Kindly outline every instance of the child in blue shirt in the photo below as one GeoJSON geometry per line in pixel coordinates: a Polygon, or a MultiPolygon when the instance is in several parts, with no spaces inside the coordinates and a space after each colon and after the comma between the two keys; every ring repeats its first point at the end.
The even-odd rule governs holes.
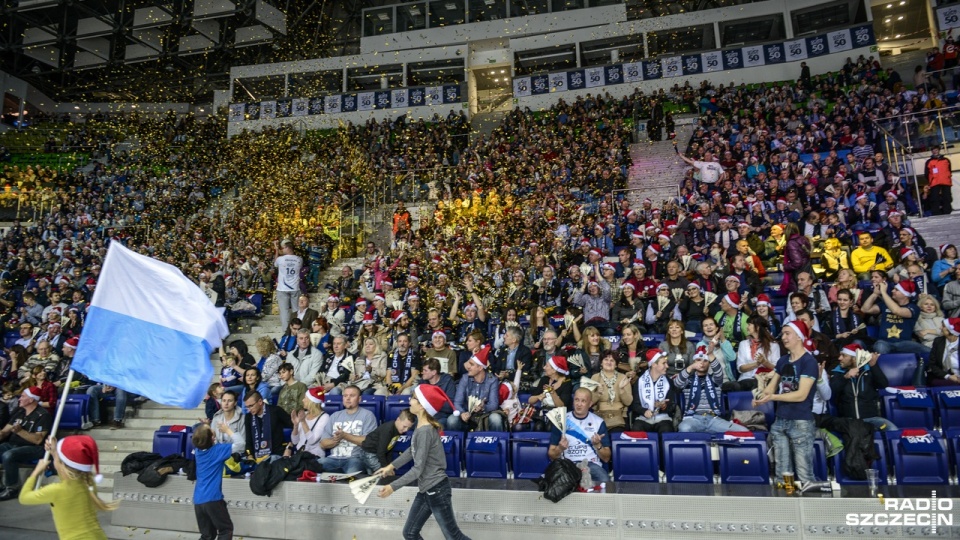
{"type": "MultiPolygon", "coordinates": [[[[214,433],[208,425],[200,424],[193,433],[192,440],[195,447],[196,473],[196,481],[194,493],[195,514],[202,539],[221,539],[232,538],[233,526],[222,492],[223,463],[231,457],[232,443],[214,444],[214,433]]],[[[240,440],[225,422],[219,425],[220,431],[235,439],[240,440]]]]}

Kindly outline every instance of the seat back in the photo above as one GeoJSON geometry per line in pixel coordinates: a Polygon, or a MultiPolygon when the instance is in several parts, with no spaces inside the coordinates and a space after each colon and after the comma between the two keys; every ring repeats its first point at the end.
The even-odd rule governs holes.
{"type": "Polygon", "coordinates": [[[383,422],[394,421],[400,414],[402,410],[409,408],[410,396],[398,395],[386,396],[384,404],[384,411],[383,422]]]}
{"type": "Polygon", "coordinates": [[[769,484],[769,464],[767,456],[767,444],[765,438],[740,440],[738,445],[719,444],[719,466],[721,482],[727,484],[769,484]]]}
{"type": "Polygon", "coordinates": [[[342,395],[326,395],[325,400],[323,406],[324,411],[328,414],[332,414],[344,408],[343,404],[342,395]]]}
{"type": "Polygon", "coordinates": [[[466,439],[464,455],[468,478],[507,478],[507,467],[508,453],[507,448],[509,437],[508,433],[498,432],[472,432],[466,434],[466,439]]]}
{"type": "Polygon", "coordinates": [[[449,477],[460,477],[461,473],[463,458],[463,432],[446,432],[441,438],[444,448],[447,463],[446,472],[449,477]]]}
{"type": "MultiPolygon", "coordinates": [[[[394,443],[393,447],[390,451],[391,462],[395,460],[396,458],[410,447],[412,438],[412,430],[410,433],[399,436],[394,443]]],[[[413,465],[412,459],[410,462],[396,470],[396,475],[401,476],[407,472],[413,465]]]]}
{"type": "Polygon", "coordinates": [[[945,450],[940,453],[909,453],[904,449],[902,431],[885,432],[893,454],[895,476],[899,485],[915,485],[948,484],[950,479],[949,468],[949,460],[945,442],[937,432],[928,432],[927,436],[931,438],[945,450]]]}
{"type": "Polygon", "coordinates": [[[379,424],[383,422],[384,414],[384,396],[374,395],[362,395],[360,401],[359,406],[360,408],[369,410],[374,416],[379,424]]]}
{"type": "Polygon", "coordinates": [[[526,479],[535,480],[542,476],[550,462],[548,455],[548,451],[550,439],[550,433],[536,432],[514,433],[510,439],[510,450],[513,473],[515,479],[526,479]]]}
{"type": "Polygon", "coordinates": [[[153,452],[165,457],[174,454],[179,454],[186,455],[186,450],[187,440],[192,432],[192,428],[188,427],[183,431],[170,431],[171,426],[163,425],[154,432],[153,443],[153,452]]]}
{"type": "Polygon", "coordinates": [[[775,410],[773,402],[769,401],[757,407],[753,407],[752,403],[753,397],[753,393],[749,391],[742,391],[740,392],[729,392],[724,394],[726,402],[725,406],[727,411],[732,411],[736,410],[745,411],[757,410],[764,413],[767,429],[771,426],[775,419],[775,410]]]}
{"type": "Polygon", "coordinates": [[[643,339],[644,345],[648,348],[653,348],[658,347],[661,342],[665,339],[665,334],[647,334],[643,335],[643,339]]]}
{"type": "Polygon", "coordinates": [[[615,481],[634,482],[659,482],[660,457],[659,452],[659,438],[657,433],[647,433],[648,439],[630,440],[622,440],[616,439],[612,441],[612,451],[613,477],[615,481]]]}
{"type": "MultiPolygon", "coordinates": [[[[886,441],[878,434],[874,437],[874,446],[875,450],[879,456],[879,459],[869,464],[873,468],[879,470],[878,481],[879,485],[887,485],[889,472],[887,449],[886,441]]],[[[830,458],[836,481],[842,485],[867,485],[866,480],[855,480],[846,475],[843,469],[843,461],[847,450],[842,451],[830,458]]]]}
{"type": "Polygon", "coordinates": [[[881,399],[884,416],[899,428],[923,428],[929,430],[934,429],[934,409],[927,407],[921,408],[905,407],[901,406],[898,400],[898,395],[884,395],[881,399]]]}
{"type": "Polygon", "coordinates": [[[817,481],[823,482],[828,480],[828,473],[826,445],[823,439],[818,438],[814,440],[814,475],[817,481]]]}
{"type": "Polygon", "coordinates": [[[712,483],[714,474],[710,446],[710,435],[705,433],[674,433],[664,434],[663,447],[663,457],[667,483],[712,483]],[[672,437],[676,435],[683,437],[672,437]]]}
{"type": "Polygon", "coordinates": [[[945,435],[945,439],[947,442],[950,459],[955,470],[960,470],[960,428],[952,428],[948,430],[944,430],[945,435]]]}
{"type": "Polygon", "coordinates": [[[880,355],[877,361],[877,365],[887,377],[890,386],[898,387],[912,385],[914,375],[916,371],[918,364],[916,355],[912,353],[892,353],[880,355]]]}
{"type": "Polygon", "coordinates": [[[938,391],[934,391],[934,395],[940,421],[941,429],[945,434],[949,430],[960,428],[960,396],[960,387],[949,387],[938,391]],[[952,404],[947,402],[953,402],[952,404]]]}
{"type": "Polygon", "coordinates": [[[87,422],[89,414],[89,396],[85,394],[68,394],[59,426],[61,429],[74,430],[82,429],[84,423],[87,422]]]}

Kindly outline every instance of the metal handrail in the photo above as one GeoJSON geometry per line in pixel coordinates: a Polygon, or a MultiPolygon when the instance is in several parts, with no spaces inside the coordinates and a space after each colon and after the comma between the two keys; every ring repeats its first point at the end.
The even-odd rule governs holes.
{"type": "Polygon", "coordinates": [[[940,114],[944,111],[955,111],[960,109],[960,103],[954,105],[932,109],[922,109],[908,113],[899,114],[875,119],[874,122],[881,122],[906,117],[911,117],[921,115],[940,114]]]}
{"type": "MultiPolygon", "coordinates": [[[[909,130],[906,131],[907,139],[907,145],[904,145],[891,134],[888,130],[881,126],[878,120],[872,120],[876,128],[884,134],[884,140],[887,151],[885,152],[887,156],[893,156],[892,163],[899,169],[902,160],[912,159],[907,155],[912,155],[912,146],[909,145],[909,130]],[[897,149],[901,150],[898,155],[897,149]]],[[[913,183],[917,196],[916,201],[919,212],[921,216],[923,215],[922,200],[917,179],[916,172],[911,163],[910,172],[913,179],[913,183]]],[[[941,123],[941,133],[942,131],[942,121],[941,123]]],[[[907,171],[906,166],[903,171],[907,171]]]]}

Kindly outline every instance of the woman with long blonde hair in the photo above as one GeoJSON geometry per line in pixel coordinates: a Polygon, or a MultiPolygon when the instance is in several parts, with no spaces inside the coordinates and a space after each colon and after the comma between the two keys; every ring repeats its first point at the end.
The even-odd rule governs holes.
{"type": "Polygon", "coordinates": [[[59,538],[83,540],[107,538],[98,521],[97,511],[113,511],[120,505],[117,501],[107,503],[97,495],[96,485],[102,477],[99,473],[99,457],[96,442],[90,437],[85,435],[68,436],[58,442],[52,435],[44,445],[52,460],[61,481],[36,488],[37,478],[46,470],[49,460],[40,460],[21,489],[18,501],[24,505],[34,505],[49,504],[52,510],[55,525],[59,538]]]}

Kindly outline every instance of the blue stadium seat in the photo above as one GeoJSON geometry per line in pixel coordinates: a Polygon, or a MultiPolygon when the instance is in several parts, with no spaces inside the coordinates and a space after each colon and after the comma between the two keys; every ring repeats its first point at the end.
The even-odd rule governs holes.
{"type": "Polygon", "coordinates": [[[947,442],[950,459],[955,471],[960,470],[960,428],[953,428],[944,431],[945,435],[944,437],[947,442]]]}
{"type": "Polygon", "coordinates": [[[463,458],[463,432],[445,432],[441,439],[446,457],[447,465],[446,472],[449,477],[460,477],[463,458]]]}
{"type": "Polygon", "coordinates": [[[659,466],[660,462],[659,449],[659,437],[657,433],[652,432],[647,434],[648,439],[629,440],[613,439],[612,444],[613,479],[617,481],[640,482],[659,482],[659,466]]]}
{"type": "Polygon", "coordinates": [[[742,439],[738,445],[726,444],[719,444],[719,466],[721,483],[730,484],[769,484],[769,464],[767,456],[767,443],[763,436],[755,439],[742,439]]]}
{"type": "Polygon", "coordinates": [[[928,432],[929,436],[944,449],[943,453],[909,453],[904,450],[901,431],[885,432],[893,454],[894,472],[898,485],[916,485],[949,484],[950,479],[949,468],[949,457],[944,439],[936,432],[928,432]]]}
{"type": "Polygon", "coordinates": [[[764,413],[768,430],[775,419],[775,411],[773,402],[768,402],[755,409],[752,404],[753,394],[749,391],[743,391],[739,392],[729,392],[724,395],[726,402],[726,411],[740,410],[743,411],[758,410],[764,413]]]}
{"type": "Polygon", "coordinates": [[[714,474],[713,464],[711,459],[710,440],[710,434],[704,433],[662,433],[663,459],[667,483],[712,483],[714,474]]]}
{"type": "Polygon", "coordinates": [[[550,433],[538,432],[531,432],[519,434],[512,434],[510,441],[511,457],[514,479],[528,479],[535,480],[542,476],[550,461],[547,452],[549,447],[550,433]]]}
{"type": "Polygon", "coordinates": [[[291,442],[292,432],[292,428],[283,428],[283,439],[284,443],[291,442]]]}
{"type": "Polygon", "coordinates": [[[342,395],[325,395],[325,401],[323,407],[324,411],[328,414],[332,414],[344,408],[343,406],[342,395]]]}
{"type": "Polygon", "coordinates": [[[665,334],[645,334],[642,338],[646,347],[651,348],[658,347],[661,342],[665,339],[665,334]]]}
{"type": "Polygon", "coordinates": [[[947,403],[947,399],[953,399],[960,396],[960,387],[944,387],[940,388],[932,388],[930,389],[934,397],[937,408],[940,421],[941,430],[945,433],[952,429],[960,428],[960,405],[954,405],[952,406],[947,403]]]}
{"type": "Polygon", "coordinates": [[[782,284],[784,277],[784,273],[779,271],[767,271],[765,278],[765,283],[774,286],[778,286],[782,284]]]}
{"type": "Polygon", "coordinates": [[[378,424],[382,422],[384,417],[384,405],[385,397],[378,395],[362,395],[360,400],[359,407],[370,411],[377,420],[378,424]]]}
{"type": "Polygon", "coordinates": [[[819,481],[828,481],[828,472],[826,452],[826,446],[823,439],[818,438],[814,440],[814,472],[815,478],[819,481]]]}
{"type": "Polygon", "coordinates": [[[395,420],[403,410],[409,408],[410,396],[398,395],[386,396],[384,407],[384,416],[382,422],[386,422],[395,420]]]}
{"type": "Polygon", "coordinates": [[[185,437],[186,438],[184,452],[185,457],[190,460],[195,460],[195,448],[193,444],[192,438],[192,434],[185,437]]]}
{"type": "Polygon", "coordinates": [[[165,457],[174,454],[178,454],[185,455],[186,451],[187,440],[192,432],[192,427],[186,427],[181,431],[171,431],[173,426],[165,425],[159,428],[155,431],[153,439],[153,452],[165,457]]]}
{"type": "MultiPolygon", "coordinates": [[[[390,452],[391,461],[394,461],[401,454],[409,448],[411,444],[412,431],[407,433],[409,434],[400,435],[396,440],[393,447],[390,452]]],[[[396,475],[401,476],[407,472],[412,467],[413,461],[411,460],[410,462],[396,470],[396,475]]]]}
{"type": "MultiPolygon", "coordinates": [[[[874,447],[880,457],[878,461],[871,463],[872,467],[878,469],[879,473],[878,483],[885,486],[888,482],[888,476],[889,472],[886,440],[885,441],[878,432],[874,439],[874,447]]],[[[845,454],[845,450],[830,458],[836,481],[842,485],[866,485],[866,480],[855,480],[848,477],[843,471],[842,465],[845,454]]]]}
{"type": "Polygon", "coordinates": [[[888,395],[881,396],[882,412],[883,416],[889,420],[899,428],[924,428],[930,430],[934,429],[934,408],[909,408],[901,406],[898,400],[898,395],[888,395]]]}
{"type": "Polygon", "coordinates": [[[73,430],[77,430],[82,429],[83,424],[89,419],[89,396],[85,394],[68,394],[59,426],[60,429],[73,430]]]}
{"type": "Polygon", "coordinates": [[[507,478],[507,467],[509,434],[501,432],[472,432],[466,434],[466,438],[464,456],[466,464],[467,478],[507,478]]]}
{"type": "Polygon", "coordinates": [[[12,330],[4,332],[4,348],[8,349],[13,346],[20,337],[18,330],[12,330]]]}
{"type": "Polygon", "coordinates": [[[890,386],[896,387],[909,386],[913,384],[913,378],[917,368],[918,364],[916,355],[912,353],[892,353],[880,355],[876,364],[883,372],[887,376],[890,386]]]}

